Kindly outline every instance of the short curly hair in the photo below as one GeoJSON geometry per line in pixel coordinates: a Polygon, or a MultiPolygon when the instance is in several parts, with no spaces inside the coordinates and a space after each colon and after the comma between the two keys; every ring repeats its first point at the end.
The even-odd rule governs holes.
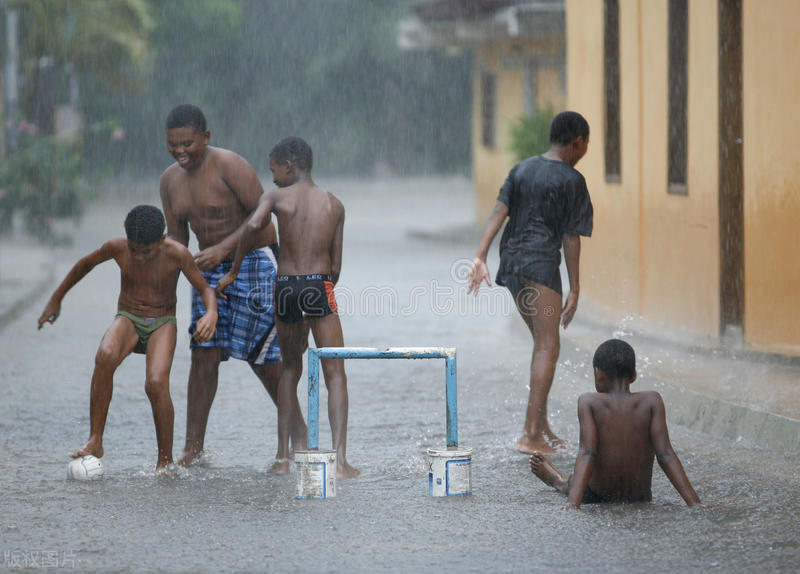
{"type": "Polygon", "coordinates": [[[550,142],[564,145],[568,144],[578,137],[585,139],[589,136],[589,125],[586,119],[579,113],[572,111],[564,111],[555,116],[551,123],[550,130],[550,142]]]}
{"type": "Polygon", "coordinates": [[[188,127],[192,128],[197,132],[204,133],[207,129],[206,119],[201,109],[196,106],[189,104],[181,104],[172,109],[168,115],[166,121],[166,129],[170,129],[188,127]]]}
{"type": "Polygon", "coordinates": [[[148,244],[156,242],[163,236],[165,228],[165,219],[160,209],[151,205],[140,205],[133,208],[127,215],[124,223],[127,239],[135,243],[144,244],[148,244]]]}
{"type": "Polygon", "coordinates": [[[301,171],[310,172],[313,164],[313,154],[310,145],[300,137],[286,137],[273,147],[269,155],[274,161],[281,164],[290,163],[301,171]]]}
{"type": "Polygon", "coordinates": [[[611,379],[621,379],[631,381],[635,379],[636,373],[636,366],[635,353],[631,345],[626,342],[619,339],[610,339],[601,344],[597,349],[594,355],[593,362],[593,367],[598,369],[611,379]]]}

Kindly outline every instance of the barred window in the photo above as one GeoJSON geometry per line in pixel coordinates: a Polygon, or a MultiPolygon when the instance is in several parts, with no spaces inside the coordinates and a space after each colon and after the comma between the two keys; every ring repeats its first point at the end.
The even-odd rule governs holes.
{"type": "Polygon", "coordinates": [[[605,98],[605,177],[607,182],[621,182],[621,146],[620,123],[620,80],[619,57],[619,7],[618,0],[605,0],[604,5],[604,76],[605,98]]]}
{"type": "Polygon", "coordinates": [[[481,114],[482,142],[485,147],[490,148],[494,148],[496,143],[496,79],[494,75],[489,73],[483,73],[481,81],[482,86],[481,93],[481,114]]]}
{"type": "Polygon", "coordinates": [[[687,195],[687,155],[688,151],[687,140],[688,48],[688,0],[669,0],[668,29],[669,33],[668,60],[668,193],[687,195]]]}

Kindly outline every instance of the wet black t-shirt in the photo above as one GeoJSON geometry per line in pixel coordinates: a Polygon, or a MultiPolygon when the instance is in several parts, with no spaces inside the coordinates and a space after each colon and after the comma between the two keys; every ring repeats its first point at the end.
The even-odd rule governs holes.
{"type": "Polygon", "coordinates": [[[521,287],[520,279],[524,278],[545,285],[561,294],[560,255],[564,233],[587,236],[591,236],[593,224],[593,209],[584,177],[569,164],[536,155],[516,165],[510,172],[497,198],[509,207],[509,218],[500,242],[501,261],[495,282],[517,292],[521,287]]]}

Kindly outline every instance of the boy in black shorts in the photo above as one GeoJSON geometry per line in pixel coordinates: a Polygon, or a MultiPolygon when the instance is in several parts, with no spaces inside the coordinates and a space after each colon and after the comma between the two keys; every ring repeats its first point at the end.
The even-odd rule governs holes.
{"type": "MultiPolygon", "coordinates": [[[[311,178],[312,151],[306,142],[295,136],[280,141],[270,152],[270,166],[277,189],[264,193],[243,231],[231,269],[217,284],[217,293],[224,297],[224,290],[236,279],[245,254],[249,251],[253,240],[270,220],[271,212],[278,217],[280,245],[275,300],[277,325],[283,368],[278,391],[278,455],[271,471],[284,474],[289,470],[289,432],[293,424],[291,406],[297,402],[297,387],[302,371],[302,358],[307,342],[307,331],[302,318],[308,319],[317,347],[343,347],[343,335],[332,288],[340,275],[344,216],[344,206],[335,196],[317,187],[311,178]]],[[[343,359],[322,359],[322,366],[329,395],[328,411],[332,431],[333,447],[337,453],[337,477],[355,477],[360,471],[348,464],[346,458],[346,442],[348,399],[343,359]]]]}

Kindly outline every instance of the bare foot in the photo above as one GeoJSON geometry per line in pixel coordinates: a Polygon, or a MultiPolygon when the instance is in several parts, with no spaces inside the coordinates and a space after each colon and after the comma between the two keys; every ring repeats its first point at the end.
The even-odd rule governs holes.
{"type": "Polygon", "coordinates": [[[554,454],[556,451],[543,436],[539,434],[532,436],[524,433],[518,442],[517,448],[520,453],[531,455],[536,452],[540,452],[546,454],[554,454]]]}
{"type": "Polygon", "coordinates": [[[78,458],[91,455],[97,458],[102,458],[104,451],[101,441],[90,438],[88,442],[82,447],[69,454],[73,458],[78,458]]]}
{"type": "Polygon", "coordinates": [[[544,430],[544,435],[549,445],[557,450],[565,449],[567,444],[566,441],[554,434],[550,428],[544,430]]]}
{"type": "Polygon", "coordinates": [[[566,442],[548,430],[543,433],[539,433],[535,435],[531,435],[524,433],[518,442],[518,451],[529,455],[535,452],[540,452],[546,454],[553,454],[566,448],[566,442]]]}
{"type": "Polygon", "coordinates": [[[279,458],[267,469],[267,473],[280,475],[284,475],[289,473],[290,465],[290,459],[286,458],[279,458]]]}
{"type": "Polygon", "coordinates": [[[189,447],[184,450],[183,455],[178,461],[178,465],[186,467],[190,465],[200,459],[203,453],[203,449],[197,449],[189,447]]]}
{"type": "Polygon", "coordinates": [[[337,478],[350,478],[360,475],[361,471],[353,467],[346,462],[340,463],[337,462],[337,478]]]}
{"type": "Polygon", "coordinates": [[[555,467],[550,459],[542,453],[537,451],[530,456],[530,464],[531,472],[546,484],[553,487],[562,492],[566,492],[567,484],[567,478],[555,467]]]}
{"type": "Polygon", "coordinates": [[[174,478],[180,475],[176,465],[171,461],[163,463],[159,463],[156,468],[156,475],[163,477],[170,478],[174,478]]]}

